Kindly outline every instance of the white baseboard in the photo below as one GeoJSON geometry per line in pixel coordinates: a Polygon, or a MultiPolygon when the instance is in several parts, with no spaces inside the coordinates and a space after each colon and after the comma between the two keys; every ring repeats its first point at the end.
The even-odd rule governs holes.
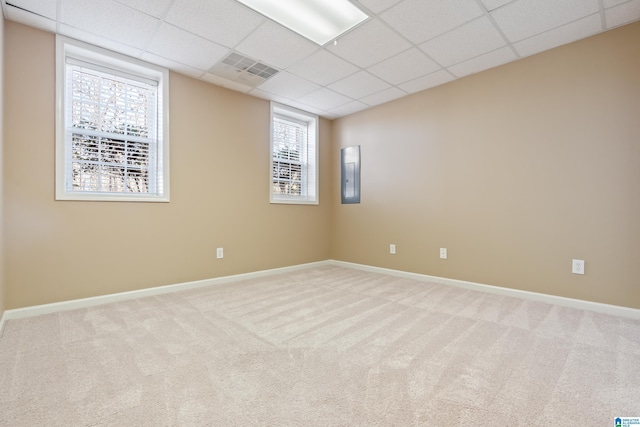
{"type": "Polygon", "coordinates": [[[567,307],[586,310],[616,316],[640,320],[640,310],[626,307],[605,304],[520,290],[439,277],[335,260],[328,260],[292,266],[216,278],[150,288],[101,296],[73,300],[9,310],[5,311],[0,319],[0,338],[7,320],[17,319],[101,305],[121,301],[129,300],[187,290],[280,274],[325,265],[332,265],[427,282],[444,284],[467,289],[541,302],[567,307]]]}
{"type": "Polygon", "coordinates": [[[292,266],[222,277],[162,286],[94,297],[85,298],[8,310],[3,314],[0,326],[0,337],[6,321],[65,311],[101,305],[115,302],[135,299],[193,289],[250,279],[280,274],[323,265],[329,265],[329,260],[292,266]]]}
{"type": "Polygon", "coordinates": [[[370,272],[384,274],[416,280],[455,286],[461,288],[529,300],[543,302],[560,306],[591,311],[616,316],[640,320],[640,309],[619,306],[593,302],[539,293],[470,282],[396,270],[353,263],[341,261],[331,260],[331,265],[357,269],[370,272]]]}
{"type": "Polygon", "coordinates": [[[0,338],[2,337],[4,329],[5,320],[6,320],[5,316],[5,312],[4,311],[0,317],[0,338]]]}

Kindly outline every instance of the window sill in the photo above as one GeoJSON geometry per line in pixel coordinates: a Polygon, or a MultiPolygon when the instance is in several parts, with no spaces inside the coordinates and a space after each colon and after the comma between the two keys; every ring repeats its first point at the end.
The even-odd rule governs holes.
{"type": "Polygon", "coordinates": [[[116,194],[93,194],[91,193],[75,194],[66,193],[61,195],[56,195],[56,201],[89,201],[96,202],[94,201],[117,202],[141,202],[164,203],[170,202],[169,196],[151,196],[133,195],[129,196],[116,194]]]}
{"type": "Polygon", "coordinates": [[[292,199],[271,199],[270,202],[272,204],[279,204],[300,205],[319,205],[319,201],[318,200],[314,200],[292,199]]]}

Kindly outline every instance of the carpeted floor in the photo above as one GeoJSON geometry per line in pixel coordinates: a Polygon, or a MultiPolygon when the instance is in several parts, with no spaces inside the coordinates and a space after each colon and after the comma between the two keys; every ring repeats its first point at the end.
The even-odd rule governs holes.
{"type": "Polygon", "coordinates": [[[0,426],[412,426],[612,426],[616,416],[640,416],[640,322],[584,311],[332,266],[323,266],[280,275],[8,322],[0,342],[0,426]]]}

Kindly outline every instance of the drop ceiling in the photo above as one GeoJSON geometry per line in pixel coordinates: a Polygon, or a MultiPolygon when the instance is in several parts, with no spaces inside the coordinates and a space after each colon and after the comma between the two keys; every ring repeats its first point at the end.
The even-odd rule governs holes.
{"type": "Polygon", "coordinates": [[[346,115],[602,32],[640,19],[640,0],[351,0],[371,17],[364,23],[325,46],[320,46],[273,22],[234,0],[1,0],[4,18],[83,41],[169,68],[177,72],[237,91],[300,108],[330,119],[346,115]],[[232,78],[219,67],[230,54],[240,55],[278,71],[267,79],[232,78]]]}

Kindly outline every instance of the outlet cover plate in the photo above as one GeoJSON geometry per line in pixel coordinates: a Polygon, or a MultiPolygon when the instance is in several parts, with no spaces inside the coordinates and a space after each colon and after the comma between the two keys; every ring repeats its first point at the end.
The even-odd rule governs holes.
{"type": "Polygon", "coordinates": [[[447,259],[447,248],[440,248],[440,259],[447,259]]]}
{"type": "Polygon", "coordinates": [[[583,260],[573,259],[572,262],[572,273],[575,274],[579,274],[584,275],[585,273],[585,261],[583,260]]]}

